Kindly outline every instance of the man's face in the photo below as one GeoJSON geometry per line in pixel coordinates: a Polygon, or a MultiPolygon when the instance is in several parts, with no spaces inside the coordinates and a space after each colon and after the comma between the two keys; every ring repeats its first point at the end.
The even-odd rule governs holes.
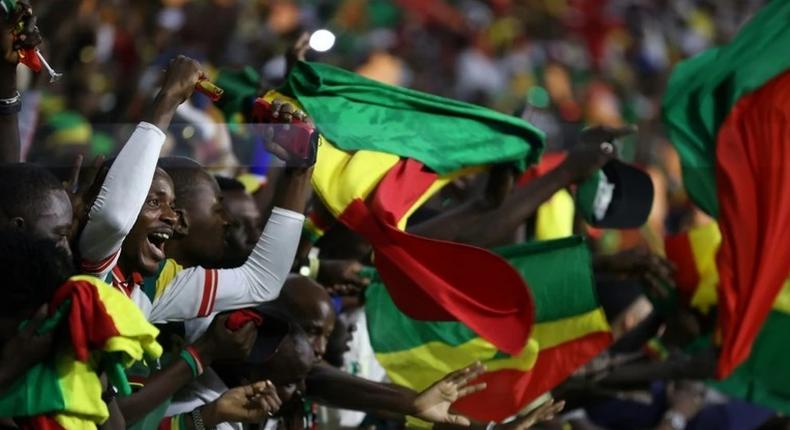
{"type": "Polygon", "coordinates": [[[335,314],[330,304],[323,300],[315,302],[316,304],[310,312],[304,314],[298,322],[307,335],[309,341],[318,360],[322,359],[326,351],[327,344],[335,326],[335,314]]]}
{"type": "Polygon", "coordinates": [[[228,229],[226,248],[224,252],[224,258],[227,267],[234,267],[244,263],[260,237],[263,228],[261,214],[252,197],[242,190],[222,191],[224,207],[232,220],[232,223],[228,229]]]}
{"type": "Polygon", "coordinates": [[[204,171],[194,178],[195,182],[186,196],[179,196],[177,204],[179,208],[184,210],[188,225],[188,235],[179,241],[181,246],[193,259],[192,264],[208,267],[221,267],[223,260],[223,253],[226,245],[228,230],[231,220],[223,205],[223,199],[216,181],[204,171]]]}
{"type": "Polygon", "coordinates": [[[304,382],[310,370],[316,362],[315,358],[308,345],[300,344],[288,337],[279,347],[276,353],[258,368],[254,380],[270,380],[276,387],[278,395],[284,404],[293,398],[295,394],[305,392],[304,382]]]}
{"type": "Polygon", "coordinates": [[[123,244],[121,259],[122,268],[128,272],[137,272],[144,276],[155,274],[159,265],[165,258],[165,242],[173,236],[173,230],[179,218],[174,210],[175,196],[173,183],[169,176],[162,169],[157,169],[152,184],[145,202],[135,224],[123,244]]]}
{"type": "Polygon", "coordinates": [[[73,220],[73,214],[71,202],[65,190],[50,190],[42,196],[40,212],[34,216],[28,217],[25,221],[26,229],[34,236],[39,238],[51,240],[56,243],[58,247],[62,249],[71,256],[71,251],[69,243],[73,220]]]}

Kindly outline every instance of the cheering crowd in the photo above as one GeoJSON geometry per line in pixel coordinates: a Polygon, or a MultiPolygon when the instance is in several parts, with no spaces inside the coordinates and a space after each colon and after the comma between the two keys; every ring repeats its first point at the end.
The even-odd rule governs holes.
{"type": "MultiPolygon", "coordinates": [[[[12,429],[391,429],[409,427],[453,429],[778,429],[790,427],[790,390],[760,394],[753,380],[721,378],[716,307],[715,253],[722,238],[716,223],[685,194],[679,159],[659,124],[664,83],[674,63],[732,38],[761,2],[568,2],[260,1],[63,1],[40,4],[0,1],[0,269],[7,280],[0,315],[0,427],[12,429]],[[334,50],[320,55],[305,29],[328,21],[339,34],[334,50]]],[[[790,309],[782,300],[783,289],[772,310],[790,309]]]]}

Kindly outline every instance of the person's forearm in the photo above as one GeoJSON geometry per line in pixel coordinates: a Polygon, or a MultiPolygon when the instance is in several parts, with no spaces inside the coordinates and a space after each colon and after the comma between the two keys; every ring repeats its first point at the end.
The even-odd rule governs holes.
{"type": "Polygon", "coordinates": [[[664,322],[664,319],[655,309],[646,319],[641,322],[633,329],[627,332],[610,347],[610,351],[614,353],[624,353],[637,351],[641,348],[652,338],[656,335],[664,322]]]}
{"type": "Polygon", "coordinates": [[[300,213],[304,213],[307,200],[310,190],[310,182],[312,174],[312,168],[305,169],[297,168],[287,168],[279,179],[273,200],[274,206],[300,213]]]}
{"type": "MultiPolygon", "coordinates": [[[[14,163],[20,161],[20,145],[18,121],[18,115],[15,113],[12,114],[0,115],[0,147],[0,162],[7,163],[14,163]]],[[[16,66],[4,63],[0,67],[0,99],[9,99],[17,96],[16,75],[16,66]]]]}
{"type": "MultiPolygon", "coordinates": [[[[142,389],[127,397],[120,397],[117,401],[127,426],[131,426],[169,399],[178,391],[193,380],[193,371],[183,359],[177,358],[166,368],[153,374],[145,383],[142,389]]],[[[212,353],[216,348],[210,340],[202,339],[193,344],[195,351],[199,354],[202,366],[206,368],[214,361],[212,353]]]]}
{"type": "Polygon", "coordinates": [[[157,94],[149,114],[144,120],[154,125],[162,131],[166,132],[170,125],[177,109],[181,102],[179,98],[165,91],[161,91],[157,94]]]}
{"type": "Polygon", "coordinates": [[[108,420],[99,427],[102,430],[122,430],[126,428],[126,423],[123,414],[118,405],[117,399],[113,399],[107,406],[109,411],[109,416],[108,420]]]}
{"type": "Polygon", "coordinates": [[[418,393],[403,387],[394,387],[384,384],[371,381],[351,375],[327,365],[322,364],[313,367],[306,380],[307,390],[307,397],[317,402],[331,407],[369,412],[384,411],[401,415],[415,415],[414,401],[418,393]]]}
{"type": "Polygon", "coordinates": [[[558,191],[572,183],[574,176],[563,164],[524,185],[517,188],[497,207],[491,207],[481,200],[469,203],[445,214],[410,228],[409,233],[441,240],[454,241],[482,247],[491,247],[505,243],[511,238],[514,231],[537,211],[538,207],[558,191]]]}
{"type": "Polygon", "coordinates": [[[118,398],[118,405],[125,419],[128,426],[133,425],[171,397],[179,390],[193,379],[192,371],[185,361],[178,359],[168,367],[152,375],[146,382],[143,388],[129,396],[118,398]]]}

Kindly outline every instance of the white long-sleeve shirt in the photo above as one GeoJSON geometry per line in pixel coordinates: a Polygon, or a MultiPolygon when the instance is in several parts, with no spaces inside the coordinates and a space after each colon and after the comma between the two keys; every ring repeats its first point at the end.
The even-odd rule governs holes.
{"type": "Polygon", "coordinates": [[[277,298],[293,264],[301,235],[304,215],[280,208],[274,208],[261,236],[248,259],[242,266],[232,269],[208,269],[201,267],[184,268],[171,259],[164,261],[156,275],[145,279],[126,279],[117,267],[112,272],[112,283],[125,292],[138,306],[153,324],[186,320],[207,316],[213,313],[254,306],[277,298]]]}
{"type": "Polygon", "coordinates": [[[141,122],[121,150],[109,170],[98,195],[90,210],[87,223],[79,239],[78,245],[82,260],[81,264],[84,271],[104,278],[116,263],[123,242],[135,223],[148,194],[152,182],[160,152],[166,138],[165,134],[155,126],[146,122],[141,122]]]}

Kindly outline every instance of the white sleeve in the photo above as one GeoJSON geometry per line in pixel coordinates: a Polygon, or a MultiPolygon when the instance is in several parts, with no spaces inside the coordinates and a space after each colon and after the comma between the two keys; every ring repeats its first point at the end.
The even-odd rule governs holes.
{"type": "Polygon", "coordinates": [[[277,298],[284,283],[290,273],[300,240],[304,218],[302,214],[279,208],[274,208],[262,235],[246,262],[238,268],[217,270],[195,267],[182,270],[164,287],[160,296],[155,299],[149,322],[160,323],[170,321],[179,321],[206,316],[212,313],[254,306],[277,298]]]}
{"type": "Polygon", "coordinates": [[[79,249],[82,260],[83,271],[98,274],[103,273],[112,268],[111,262],[115,261],[123,241],[135,223],[149,191],[161,149],[165,141],[165,134],[155,126],[145,122],[141,122],[124,146],[111,166],[88,216],[88,221],[79,239],[79,249]]]}

